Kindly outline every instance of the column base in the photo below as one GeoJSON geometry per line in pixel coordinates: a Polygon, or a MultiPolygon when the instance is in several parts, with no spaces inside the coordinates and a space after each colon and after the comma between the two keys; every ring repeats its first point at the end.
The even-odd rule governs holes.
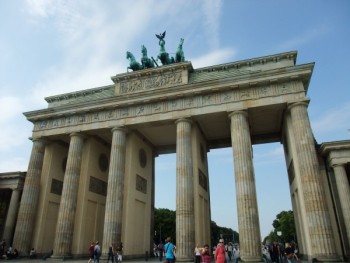
{"type": "Polygon", "coordinates": [[[322,257],[323,256],[319,256],[317,257],[313,259],[312,258],[312,262],[342,262],[342,260],[338,257],[337,256],[329,257],[324,256],[322,257]]]}
{"type": "Polygon", "coordinates": [[[176,257],[176,262],[194,262],[194,258],[192,257],[186,257],[180,258],[176,257]]]}
{"type": "Polygon", "coordinates": [[[245,262],[264,262],[263,258],[261,257],[242,257],[241,256],[240,261],[245,262]]]}
{"type": "Polygon", "coordinates": [[[70,255],[50,255],[52,256],[46,259],[46,260],[61,261],[68,260],[66,259],[70,259],[74,258],[70,255]]]}

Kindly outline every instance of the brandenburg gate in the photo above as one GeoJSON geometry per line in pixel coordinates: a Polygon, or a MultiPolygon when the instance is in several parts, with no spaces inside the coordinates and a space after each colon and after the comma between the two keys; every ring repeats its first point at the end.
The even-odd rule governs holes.
{"type": "Polygon", "coordinates": [[[342,261],[349,251],[350,229],[350,196],[347,170],[350,160],[350,142],[322,145],[321,150],[316,146],[309,120],[307,92],[314,64],[296,65],[297,53],[293,51],[274,55],[196,69],[187,61],[112,76],[112,85],[74,92],[45,98],[48,104],[48,108],[24,113],[26,118],[34,124],[32,139],[33,144],[13,237],[13,245],[24,255],[34,246],[39,254],[53,250],[52,258],[80,257],[87,254],[90,241],[99,240],[102,246],[103,255],[107,255],[109,244],[124,242],[124,257],[140,257],[153,246],[153,216],[155,196],[155,158],[162,153],[176,153],[176,233],[177,261],[192,261],[195,243],[204,244],[210,240],[210,194],[207,152],[215,148],[232,147],[240,244],[240,253],[242,261],[255,262],[262,261],[261,240],[252,148],[253,144],[276,142],[283,144],[298,238],[299,252],[305,260],[315,258],[319,261],[342,261]],[[333,192],[337,184],[343,190],[337,191],[338,203],[334,204],[333,192]],[[336,177],[334,184],[327,182],[329,171],[336,177]],[[333,206],[341,208],[342,213],[336,213],[333,206]],[[320,152],[330,159],[321,158],[320,152]]]}

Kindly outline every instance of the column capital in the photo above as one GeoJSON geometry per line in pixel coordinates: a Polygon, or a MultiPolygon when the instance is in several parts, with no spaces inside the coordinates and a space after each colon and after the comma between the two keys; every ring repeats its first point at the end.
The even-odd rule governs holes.
{"type": "Polygon", "coordinates": [[[111,127],[111,132],[113,133],[115,131],[120,130],[118,131],[122,131],[126,133],[130,130],[126,127],[124,126],[114,126],[116,127],[111,127]]]}
{"type": "Polygon", "coordinates": [[[248,112],[245,110],[239,110],[231,112],[228,114],[228,116],[230,119],[232,116],[240,114],[246,116],[244,117],[248,117],[248,112]]]}
{"type": "Polygon", "coordinates": [[[47,138],[41,137],[34,137],[34,138],[32,137],[27,138],[33,142],[33,143],[36,142],[42,142],[46,144],[48,144],[50,142],[47,138]]]}
{"type": "Polygon", "coordinates": [[[309,104],[310,100],[304,100],[306,101],[302,101],[290,103],[287,104],[288,110],[292,110],[291,109],[296,106],[301,106],[301,105],[306,107],[307,108],[309,104]]]}
{"type": "Polygon", "coordinates": [[[186,116],[185,118],[181,118],[176,120],[174,123],[177,124],[181,122],[188,122],[189,124],[193,124],[193,122],[190,118],[190,117],[187,118],[186,116]]]}
{"type": "Polygon", "coordinates": [[[75,136],[82,137],[84,139],[86,139],[88,136],[85,134],[78,132],[73,132],[68,135],[71,137],[75,136]]]}
{"type": "Polygon", "coordinates": [[[343,163],[333,163],[331,162],[329,163],[332,168],[340,167],[344,167],[345,169],[345,164],[343,163]]]}

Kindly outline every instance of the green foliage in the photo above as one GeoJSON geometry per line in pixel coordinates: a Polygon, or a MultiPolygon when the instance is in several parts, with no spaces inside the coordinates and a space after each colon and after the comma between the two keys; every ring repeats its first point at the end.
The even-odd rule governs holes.
{"type": "Polygon", "coordinates": [[[293,211],[283,211],[276,215],[276,219],[273,221],[272,225],[274,228],[274,230],[270,232],[268,236],[264,241],[268,238],[270,240],[268,241],[287,242],[296,241],[296,235],[293,211]],[[277,235],[278,232],[282,232],[280,236],[277,235]]]}
{"type": "MultiPolygon", "coordinates": [[[[164,244],[166,238],[170,236],[176,245],[176,212],[168,209],[160,208],[159,209],[155,208],[154,213],[154,221],[155,227],[154,225],[155,234],[154,239],[155,243],[159,243],[160,238],[164,244]]],[[[230,228],[222,227],[218,226],[214,221],[211,221],[211,241],[210,239],[212,245],[217,245],[219,238],[224,238],[226,242],[230,242],[239,243],[239,234],[235,231],[230,228]]]]}
{"type": "Polygon", "coordinates": [[[234,243],[239,243],[239,234],[235,231],[230,228],[222,227],[218,226],[214,221],[211,221],[211,242],[212,246],[216,245],[221,237],[222,238],[225,240],[225,243],[231,242],[234,243]]]}
{"type": "Polygon", "coordinates": [[[154,225],[155,223],[154,229],[156,234],[155,235],[154,240],[157,244],[161,239],[164,244],[166,237],[171,237],[174,243],[176,243],[176,212],[171,210],[167,209],[160,208],[160,209],[155,208],[154,213],[154,225]]]}

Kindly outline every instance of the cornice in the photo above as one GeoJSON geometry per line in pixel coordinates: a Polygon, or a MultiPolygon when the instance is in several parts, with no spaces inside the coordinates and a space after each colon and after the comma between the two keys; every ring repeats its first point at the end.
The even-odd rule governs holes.
{"type": "Polygon", "coordinates": [[[299,65],[286,68],[279,68],[266,71],[260,71],[245,75],[232,77],[223,79],[185,84],[164,89],[145,91],[141,93],[129,94],[125,94],[122,96],[115,96],[107,98],[103,98],[93,101],[88,101],[77,104],[76,103],[34,111],[24,113],[28,120],[35,121],[55,117],[59,117],[72,115],[80,113],[86,113],[108,109],[117,108],[151,102],[158,102],[175,98],[190,96],[201,94],[208,94],[214,91],[222,91],[234,89],[244,89],[261,85],[265,85],[276,84],[291,81],[303,81],[306,94],[309,81],[313,70],[314,64],[310,64],[299,65]]]}
{"type": "Polygon", "coordinates": [[[320,150],[323,155],[326,155],[333,151],[344,150],[349,150],[350,148],[350,140],[341,140],[343,141],[325,142],[320,145],[320,150]]]}

